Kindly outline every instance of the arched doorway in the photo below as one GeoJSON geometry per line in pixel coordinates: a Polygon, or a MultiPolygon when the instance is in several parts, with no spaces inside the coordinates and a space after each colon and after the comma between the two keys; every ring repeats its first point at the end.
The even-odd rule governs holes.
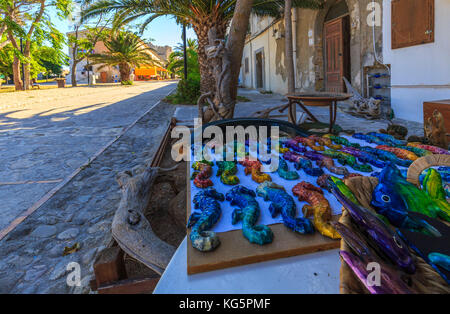
{"type": "Polygon", "coordinates": [[[345,90],[344,77],[351,81],[350,68],[350,17],[348,7],[345,0],[338,0],[330,7],[324,18],[323,31],[324,65],[324,78],[326,91],[333,92],[344,92],[345,90]]]}

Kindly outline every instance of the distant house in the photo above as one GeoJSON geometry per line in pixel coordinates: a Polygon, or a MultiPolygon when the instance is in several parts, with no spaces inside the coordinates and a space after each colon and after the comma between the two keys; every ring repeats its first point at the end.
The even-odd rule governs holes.
{"type": "MultiPolygon", "coordinates": [[[[295,85],[297,91],[320,91],[345,92],[344,77],[363,95],[382,99],[384,113],[393,108],[396,117],[408,120],[423,122],[423,102],[442,99],[450,99],[450,35],[450,0],[327,0],[321,10],[293,9],[293,43],[294,49],[295,85]]],[[[250,23],[250,30],[246,39],[239,82],[245,87],[285,94],[287,91],[287,79],[284,61],[285,55],[284,20],[252,15],[250,23]]]]}
{"type": "MultiPolygon", "coordinates": [[[[91,65],[89,62],[89,58],[86,58],[78,63],[76,71],[77,82],[82,84],[88,82],[89,75],[94,75],[98,83],[115,83],[120,82],[120,75],[119,68],[107,66],[100,69],[101,65],[91,65]]],[[[167,78],[167,70],[163,68],[167,61],[161,57],[156,50],[146,43],[142,41],[142,45],[145,45],[148,49],[148,53],[150,58],[157,61],[160,65],[149,67],[148,66],[137,69],[133,69],[135,80],[145,80],[156,79],[155,75],[162,78],[167,78]]],[[[103,53],[108,50],[102,41],[98,41],[91,53],[103,53]]],[[[69,46],[70,70],[72,67],[72,48],[69,46]]],[[[66,77],[67,83],[71,84],[71,73],[66,77]]],[[[84,31],[79,32],[79,36],[84,36],[84,31]]],[[[72,35],[75,33],[71,32],[66,35],[72,35]]]]}

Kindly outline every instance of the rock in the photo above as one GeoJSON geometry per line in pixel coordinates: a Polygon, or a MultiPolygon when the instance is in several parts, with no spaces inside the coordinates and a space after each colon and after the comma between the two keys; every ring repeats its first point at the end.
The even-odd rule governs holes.
{"type": "Polygon", "coordinates": [[[187,216],[186,209],[186,189],[184,189],[179,193],[177,194],[175,198],[171,200],[168,207],[168,211],[171,216],[173,219],[176,225],[182,228],[185,228],[186,224],[186,214],[187,216]]]}
{"type": "Polygon", "coordinates": [[[56,234],[57,230],[58,229],[54,226],[44,225],[40,225],[42,226],[38,226],[31,234],[32,237],[38,237],[42,238],[54,236],[56,234]]]}
{"type": "Polygon", "coordinates": [[[97,248],[93,248],[95,249],[92,249],[82,256],[81,261],[83,264],[89,264],[95,257],[96,251],[97,253],[97,248]]]}
{"type": "Polygon", "coordinates": [[[74,238],[79,234],[79,229],[77,228],[70,228],[60,233],[60,234],[56,237],[61,240],[66,240],[74,238]]]}

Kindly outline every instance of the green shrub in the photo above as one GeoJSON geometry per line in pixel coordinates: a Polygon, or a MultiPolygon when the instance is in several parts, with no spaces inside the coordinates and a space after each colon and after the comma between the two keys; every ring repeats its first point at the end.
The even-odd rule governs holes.
{"type": "Polygon", "coordinates": [[[188,80],[183,79],[178,83],[177,90],[175,93],[167,97],[166,98],[166,102],[167,101],[173,104],[189,104],[193,105],[197,104],[197,101],[201,94],[200,91],[200,75],[192,73],[188,76],[188,80]]]}
{"type": "Polygon", "coordinates": [[[121,85],[127,86],[132,85],[133,85],[133,81],[131,80],[124,80],[126,81],[121,81],[121,85]]]}

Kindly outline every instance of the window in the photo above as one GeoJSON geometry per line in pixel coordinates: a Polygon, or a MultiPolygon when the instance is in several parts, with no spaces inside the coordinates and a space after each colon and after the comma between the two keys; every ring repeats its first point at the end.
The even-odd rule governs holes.
{"type": "Polygon", "coordinates": [[[244,67],[245,73],[249,73],[249,58],[245,58],[245,62],[244,67]]]}
{"type": "Polygon", "coordinates": [[[392,23],[391,27],[392,37],[392,49],[395,49],[430,43],[434,42],[434,0],[392,0],[391,7],[392,23]]]}

